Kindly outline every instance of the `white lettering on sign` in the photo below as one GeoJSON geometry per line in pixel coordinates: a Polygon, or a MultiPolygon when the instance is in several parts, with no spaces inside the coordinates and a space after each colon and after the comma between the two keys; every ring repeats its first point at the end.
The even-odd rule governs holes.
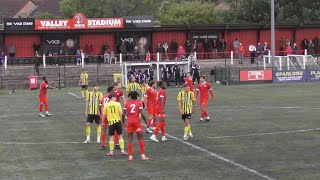
{"type": "Polygon", "coordinates": [[[120,38],[122,42],[129,42],[130,40],[133,41],[133,38],[120,38]]]}
{"type": "Polygon", "coordinates": [[[56,45],[60,44],[60,40],[47,40],[47,43],[50,44],[56,44],[56,45]]]}
{"type": "Polygon", "coordinates": [[[68,22],[68,20],[42,20],[44,21],[40,21],[41,25],[41,26],[46,27],[66,27],[68,22]]]}
{"type": "Polygon", "coordinates": [[[121,26],[121,20],[119,19],[104,19],[100,20],[96,19],[98,20],[88,20],[88,26],[121,26]]]}
{"type": "Polygon", "coordinates": [[[248,71],[248,79],[251,80],[264,80],[264,71],[248,71]]]}

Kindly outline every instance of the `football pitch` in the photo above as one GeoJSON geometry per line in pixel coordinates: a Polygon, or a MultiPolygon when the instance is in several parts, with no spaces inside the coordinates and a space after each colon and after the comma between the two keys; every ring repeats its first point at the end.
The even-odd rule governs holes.
{"type": "MultiPolygon", "coordinates": [[[[19,90],[12,95],[5,91],[0,91],[0,179],[146,179],[159,179],[180,180],[193,179],[197,180],[230,179],[240,180],[257,179],[320,179],[320,106],[319,95],[320,83],[301,83],[297,84],[267,84],[230,86],[212,85],[216,95],[215,102],[209,102],[208,110],[212,121],[199,124],[200,111],[198,107],[192,118],[191,126],[194,137],[187,141],[183,141],[183,121],[178,113],[176,97],[180,88],[169,87],[167,91],[166,124],[166,130],[168,141],[156,143],[149,140],[150,135],[144,133],[145,144],[148,161],[141,161],[138,142],[136,136],[133,143],[134,151],[134,161],[128,162],[126,157],[120,156],[120,150],[115,150],[115,157],[106,157],[107,151],[100,151],[100,144],[94,143],[96,139],[96,124],[91,127],[91,144],[82,144],[85,139],[85,127],[86,119],[84,115],[85,104],[83,100],[79,98],[80,94],[79,88],[70,88],[59,90],[48,90],[49,110],[54,116],[43,118],[38,117],[38,91],[19,90]]],[[[101,86],[100,91],[105,92],[106,88],[101,86]]],[[[127,134],[123,135],[127,141],[127,134]]]]}

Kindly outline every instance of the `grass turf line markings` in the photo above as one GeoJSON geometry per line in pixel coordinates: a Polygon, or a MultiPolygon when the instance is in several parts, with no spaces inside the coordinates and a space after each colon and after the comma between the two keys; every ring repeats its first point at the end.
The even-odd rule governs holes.
{"type": "MultiPolygon", "coordinates": [[[[206,153],[216,158],[231,164],[246,171],[250,172],[258,176],[269,180],[273,180],[274,179],[257,171],[249,168],[245,166],[228,159],[221,156],[217,154],[205,149],[193,144],[180,139],[174,136],[167,133],[166,134],[167,136],[186,145],[190,146],[201,151],[206,153]]],[[[67,93],[79,99],[81,99],[83,98],[72,93],[69,92],[67,93]]]]}

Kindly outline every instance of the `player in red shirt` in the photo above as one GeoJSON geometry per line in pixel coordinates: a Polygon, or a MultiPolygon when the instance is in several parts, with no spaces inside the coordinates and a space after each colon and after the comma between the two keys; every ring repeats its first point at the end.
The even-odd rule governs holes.
{"type": "Polygon", "coordinates": [[[130,91],[128,95],[129,99],[124,106],[124,109],[122,117],[123,124],[125,124],[125,117],[127,114],[128,122],[126,126],[129,139],[128,142],[128,149],[129,155],[128,160],[131,161],[133,160],[133,155],[132,157],[133,152],[132,147],[133,133],[136,132],[139,141],[141,156],[141,160],[148,160],[148,159],[145,155],[144,142],[142,138],[143,129],[140,120],[140,114],[146,124],[147,122],[146,118],[142,112],[143,108],[143,106],[142,102],[137,99],[139,95],[137,91],[130,91]]]}
{"type": "Polygon", "coordinates": [[[46,77],[43,77],[43,80],[41,84],[40,85],[39,102],[40,100],[39,109],[40,112],[39,117],[42,117],[51,116],[53,115],[48,112],[48,102],[46,94],[47,94],[47,89],[55,89],[57,88],[48,85],[48,81],[46,77]],[[46,114],[42,114],[42,112],[43,105],[45,106],[46,114]]]}
{"type": "MultiPolygon", "coordinates": [[[[102,127],[101,142],[102,148],[100,149],[105,150],[106,148],[106,131],[108,126],[108,122],[107,119],[103,119],[101,114],[102,127]]],[[[108,97],[110,93],[114,93],[115,91],[115,90],[114,86],[110,86],[110,88],[109,86],[105,95],[104,95],[100,102],[100,106],[101,110],[100,112],[102,112],[104,108],[105,105],[110,101],[109,97],[108,97]]]]}
{"type": "Polygon", "coordinates": [[[190,91],[194,92],[194,85],[192,79],[191,73],[187,73],[187,75],[184,80],[185,80],[185,84],[186,84],[190,87],[190,91]]]}
{"type": "Polygon", "coordinates": [[[152,123],[155,128],[156,126],[156,115],[155,108],[157,95],[156,84],[154,81],[150,81],[149,84],[150,86],[145,93],[144,98],[145,105],[149,115],[147,124],[147,128],[146,132],[149,133],[153,133],[153,132],[150,127],[152,123]]]}
{"type": "Polygon", "coordinates": [[[152,140],[156,142],[160,142],[156,139],[156,135],[157,135],[159,130],[161,130],[162,136],[162,141],[166,141],[167,140],[165,136],[165,128],[164,130],[165,124],[165,111],[166,97],[166,93],[165,91],[166,87],[166,83],[162,81],[160,81],[159,80],[158,85],[160,88],[160,89],[157,94],[157,101],[155,109],[156,113],[157,114],[160,121],[155,130],[153,134],[150,138],[152,140]]]}
{"type": "MultiPolygon", "coordinates": [[[[119,89],[119,85],[118,82],[114,82],[113,85],[115,89],[114,93],[116,94],[116,102],[120,102],[120,98],[122,98],[123,104],[123,106],[126,102],[126,99],[121,89],[119,89]]],[[[115,145],[116,143],[115,149],[120,149],[119,142],[119,138],[117,132],[115,131],[114,135],[115,145]]]]}
{"type": "Polygon", "coordinates": [[[208,103],[208,99],[209,97],[208,92],[210,92],[212,99],[213,102],[214,98],[214,94],[210,85],[205,79],[205,76],[200,76],[200,84],[198,86],[196,96],[196,100],[200,92],[200,107],[202,112],[201,115],[200,122],[203,122],[203,118],[206,117],[206,121],[210,121],[209,115],[208,114],[206,110],[206,107],[208,103]]]}

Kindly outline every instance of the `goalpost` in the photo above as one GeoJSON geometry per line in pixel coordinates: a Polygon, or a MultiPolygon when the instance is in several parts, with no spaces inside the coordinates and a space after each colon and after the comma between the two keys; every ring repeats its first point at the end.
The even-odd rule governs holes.
{"type": "Polygon", "coordinates": [[[137,71],[140,70],[144,70],[142,71],[143,73],[145,69],[146,70],[152,65],[154,69],[154,71],[155,78],[158,82],[161,78],[161,67],[165,65],[167,66],[170,65],[171,67],[176,64],[177,64],[182,68],[184,72],[190,72],[190,62],[188,61],[180,61],[174,62],[166,61],[160,62],[156,61],[158,62],[149,62],[133,63],[129,63],[127,62],[121,63],[122,75],[122,85],[123,87],[127,87],[128,83],[127,75],[130,68],[131,67],[135,67],[137,71]]]}
{"type": "MultiPolygon", "coordinates": [[[[275,56],[274,63],[276,68],[280,70],[284,70],[284,69],[288,70],[293,69],[295,70],[300,69],[306,69],[306,66],[315,66],[319,68],[319,67],[315,59],[310,55],[289,55],[285,56],[275,56]]],[[[267,55],[263,56],[263,64],[265,70],[269,63],[271,63],[271,56],[268,55],[266,56],[267,55]]]]}

